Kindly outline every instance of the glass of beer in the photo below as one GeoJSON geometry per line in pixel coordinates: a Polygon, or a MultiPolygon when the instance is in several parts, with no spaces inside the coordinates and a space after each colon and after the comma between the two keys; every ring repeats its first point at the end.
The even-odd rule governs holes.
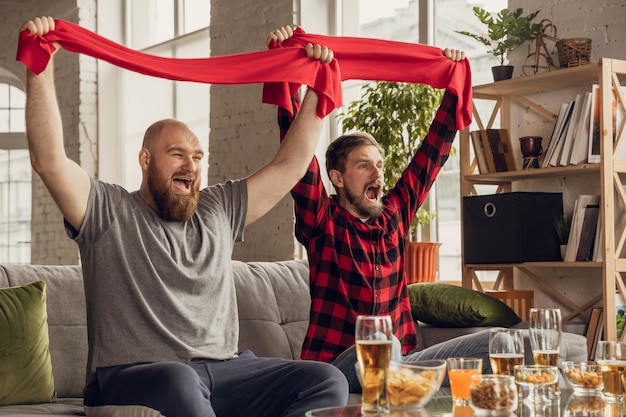
{"type": "Polygon", "coordinates": [[[550,308],[531,308],[529,314],[529,337],[535,365],[558,366],[559,351],[562,334],[562,321],[560,309],[550,308]]]}
{"type": "Polygon", "coordinates": [[[362,403],[361,410],[366,413],[384,413],[388,412],[386,389],[387,374],[390,360],[393,334],[391,318],[389,315],[373,316],[357,316],[355,333],[357,358],[361,374],[362,396],[362,403]]]}
{"type": "Polygon", "coordinates": [[[514,376],[514,366],[524,364],[524,342],[523,331],[520,329],[494,328],[490,330],[489,341],[489,355],[491,368],[493,374],[507,375],[514,376]]]}
{"type": "Polygon", "coordinates": [[[624,395],[626,383],[626,342],[612,341],[599,341],[596,350],[596,362],[600,365],[603,381],[603,395],[609,401],[620,401],[624,395]]]}

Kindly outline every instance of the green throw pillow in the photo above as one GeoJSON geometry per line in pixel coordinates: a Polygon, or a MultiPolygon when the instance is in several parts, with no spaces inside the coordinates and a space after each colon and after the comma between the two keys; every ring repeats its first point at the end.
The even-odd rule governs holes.
{"type": "Polygon", "coordinates": [[[31,404],[49,402],[55,402],[56,398],[49,347],[46,301],[46,284],[42,280],[20,287],[0,288],[0,406],[18,404],[31,404]]]}
{"type": "Polygon", "coordinates": [[[435,327],[458,327],[487,326],[508,327],[520,323],[521,319],[511,308],[501,301],[481,292],[454,285],[441,283],[416,283],[408,285],[408,289],[412,312],[414,319],[435,327]]]}

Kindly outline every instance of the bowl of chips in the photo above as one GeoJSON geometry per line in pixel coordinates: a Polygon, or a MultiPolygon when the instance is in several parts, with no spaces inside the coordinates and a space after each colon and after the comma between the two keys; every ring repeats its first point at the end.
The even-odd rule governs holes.
{"type": "Polygon", "coordinates": [[[596,393],[601,391],[603,387],[603,380],[600,365],[592,362],[582,362],[564,361],[561,366],[565,378],[571,385],[574,391],[580,393],[596,393]]]}
{"type": "Polygon", "coordinates": [[[390,409],[412,409],[421,408],[425,406],[439,389],[445,376],[446,364],[445,360],[424,360],[426,361],[408,362],[403,362],[391,361],[389,367],[387,379],[387,396],[390,409]]]}

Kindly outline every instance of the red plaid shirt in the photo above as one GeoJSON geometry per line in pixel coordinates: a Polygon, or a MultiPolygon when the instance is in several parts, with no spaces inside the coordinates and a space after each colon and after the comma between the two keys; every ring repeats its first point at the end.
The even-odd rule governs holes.
{"type": "MultiPolygon", "coordinates": [[[[416,337],[404,272],[403,254],[411,221],[424,200],[437,175],[447,159],[456,133],[455,116],[457,97],[446,92],[425,140],[395,186],[383,196],[384,211],[379,217],[363,222],[338,205],[337,196],[328,196],[323,185],[318,162],[314,157],[307,173],[292,191],[296,216],[295,237],[306,247],[310,266],[310,284],[311,300],[310,321],[300,358],[329,362],[354,343],[355,324],[357,315],[391,315],[395,334],[401,342],[404,355],[416,347],[416,337]]],[[[279,121],[282,139],[292,120],[285,110],[279,108],[279,121]]],[[[294,111],[299,107],[298,97],[293,97],[294,111]]]]}

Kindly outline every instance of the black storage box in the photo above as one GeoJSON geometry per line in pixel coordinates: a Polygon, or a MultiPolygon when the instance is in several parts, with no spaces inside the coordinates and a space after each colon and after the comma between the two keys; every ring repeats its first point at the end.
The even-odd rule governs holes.
{"type": "Polygon", "coordinates": [[[530,192],[513,192],[491,195],[467,196],[463,198],[464,257],[465,263],[471,264],[488,263],[510,263],[540,261],[561,261],[560,244],[554,226],[555,219],[563,214],[562,193],[530,192]]]}

